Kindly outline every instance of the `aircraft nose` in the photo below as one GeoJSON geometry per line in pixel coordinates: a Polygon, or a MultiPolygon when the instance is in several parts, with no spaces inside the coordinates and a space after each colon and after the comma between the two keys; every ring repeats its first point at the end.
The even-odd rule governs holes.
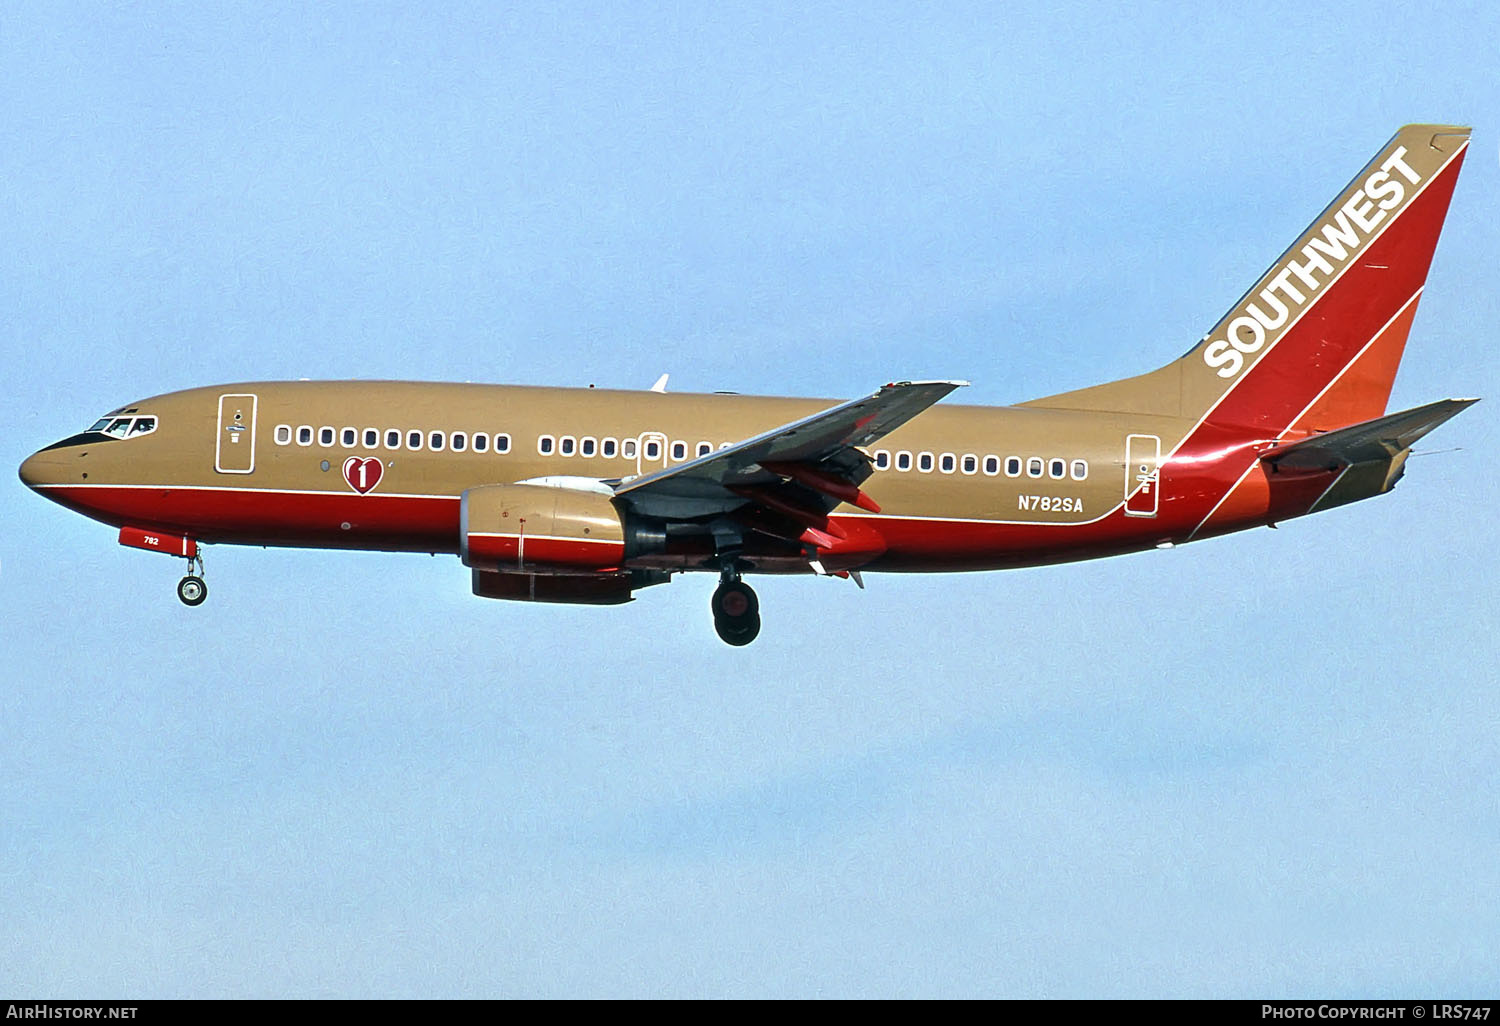
{"type": "Polygon", "coordinates": [[[61,469],[55,456],[46,449],[32,455],[23,462],[19,469],[19,475],[22,482],[34,490],[56,482],[61,469]]]}
{"type": "Polygon", "coordinates": [[[20,464],[19,475],[22,482],[30,488],[35,488],[40,482],[40,471],[38,454],[33,454],[20,464]]]}

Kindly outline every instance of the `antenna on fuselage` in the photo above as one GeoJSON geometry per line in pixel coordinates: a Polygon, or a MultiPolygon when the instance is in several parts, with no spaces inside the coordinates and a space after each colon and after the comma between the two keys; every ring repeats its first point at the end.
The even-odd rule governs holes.
{"type": "Polygon", "coordinates": [[[665,393],[667,384],[669,377],[669,373],[663,373],[651,388],[650,391],[658,393],[665,393]]]}

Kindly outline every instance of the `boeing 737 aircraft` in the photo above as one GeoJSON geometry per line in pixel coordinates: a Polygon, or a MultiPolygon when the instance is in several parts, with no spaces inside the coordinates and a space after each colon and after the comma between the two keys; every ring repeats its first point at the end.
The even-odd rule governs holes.
{"type": "Polygon", "coordinates": [[[988,570],[1090,558],[1174,545],[1285,520],[1388,492],[1400,478],[1413,443],[1475,400],[1449,399],[1386,416],[1386,406],[1468,142],[1468,128],[1413,124],[1402,128],[1206,336],[1184,356],[1151,373],[1003,408],[935,405],[963,382],[902,380],[850,401],[666,393],[663,385],[648,392],[396,382],[256,382],[197,388],[128,403],[24,461],[19,474],[27,485],[61,505],[118,528],[121,543],[189,560],[177,594],[190,607],[206,598],[200,545],[214,543],[457,553],[483,598],[616,605],[680,572],[707,571],[720,577],[710,605],[718,635],[730,645],[747,645],[760,631],[758,600],[742,576],[752,573],[830,573],[862,584],[862,573],[988,570]]]}

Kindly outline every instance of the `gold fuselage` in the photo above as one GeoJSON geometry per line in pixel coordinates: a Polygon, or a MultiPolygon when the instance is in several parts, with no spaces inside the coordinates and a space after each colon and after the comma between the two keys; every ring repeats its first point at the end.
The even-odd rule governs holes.
{"type": "MultiPolygon", "coordinates": [[[[458,548],[458,499],[466,489],[551,476],[614,480],[651,472],[698,456],[702,447],[736,442],[835,405],[835,400],[438,383],[340,381],[243,383],[187,390],[146,399],[121,409],[158,418],[155,431],[141,437],[56,448],[34,456],[23,473],[46,478],[48,495],[106,523],[175,531],[209,542],[322,546],[453,552],[458,548]],[[343,476],[349,458],[380,460],[378,486],[362,495],[343,476]],[[469,440],[480,433],[490,441],[482,453],[469,440]],[[495,436],[508,436],[508,452],[496,452],[495,436]],[[466,439],[464,452],[451,448],[455,431],[466,439]],[[430,445],[434,431],[445,436],[441,452],[430,445]]],[[[1125,463],[1130,436],[1159,438],[1163,457],[1194,425],[1183,418],[1040,408],[939,405],[879,441],[869,449],[878,469],[862,486],[882,507],[879,515],[840,505],[834,517],[869,517],[888,537],[888,551],[870,569],[979,569],[1085,557],[1181,540],[1197,525],[1172,518],[1168,492],[1153,516],[1121,518],[1121,508],[1140,475],[1125,463]]],[[[1226,441],[1226,454],[1243,457],[1251,440],[1226,441]]]]}

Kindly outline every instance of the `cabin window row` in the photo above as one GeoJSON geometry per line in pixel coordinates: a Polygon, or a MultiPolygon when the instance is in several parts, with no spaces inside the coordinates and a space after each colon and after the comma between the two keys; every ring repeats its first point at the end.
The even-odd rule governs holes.
{"type": "Polygon", "coordinates": [[[386,428],[388,429],[322,426],[316,429],[309,425],[294,426],[283,424],[275,427],[274,440],[279,445],[295,444],[305,447],[315,444],[325,448],[334,447],[336,442],[344,449],[356,448],[417,451],[490,452],[503,455],[511,450],[511,437],[506,433],[493,434],[477,432],[386,428]]]}
{"type": "MultiPolygon", "coordinates": [[[[275,428],[274,438],[277,445],[312,446],[354,448],[398,450],[509,453],[512,443],[508,433],[487,434],[458,431],[389,429],[320,426],[280,424],[275,428]]],[[[1078,459],[963,454],[880,450],[874,452],[875,468],[879,471],[960,473],[970,475],[1018,477],[1087,480],[1088,462],[1078,459]]],[[[675,462],[709,455],[716,447],[709,441],[690,442],[651,435],[627,439],[539,435],[536,450],[543,456],[623,458],[656,462],[666,454],[675,462]]],[[[721,443],[718,448],[726,448],[732,443],[721,443]]],[[[146,429],[154,429],[154,418],[146,429]]]]}
{"type": "MultiPolygon", "coordinates": [[[[671,460],[679,462],[686,461],[691,451],[693,458],[700,458],[714,452],[714,443],[706,441],[692,443],[682,440],[669,441],[662,436],[648,434],[642,438],[632,437],[617,439],[612,437],[596,438],[592,436],[575,437],[570,435],[556,436],[545,434],[538,437],[537,452],[545,457],[550,455],[635,459],[639,457],[649,462],[660,461],[667,452],[671,460]]],[[[728,448],[731,443],[719,444],[719,449],[728,448]]]]}
{"type": "Polygon", "coordinates": [[[875,468],[881,471],[894,469],[899,472],[916,471],[926,473],[935,471],[947,474],[958,472],[969,476],[982,472],[987,476],[1020,477],[1024,474],[1027,478],[1083,481],[1087,479],[1089,468],[1086,460],[1059,457],[978,455],[970,453],[964,454],[882,450],[874,452],[875,468]]]}

